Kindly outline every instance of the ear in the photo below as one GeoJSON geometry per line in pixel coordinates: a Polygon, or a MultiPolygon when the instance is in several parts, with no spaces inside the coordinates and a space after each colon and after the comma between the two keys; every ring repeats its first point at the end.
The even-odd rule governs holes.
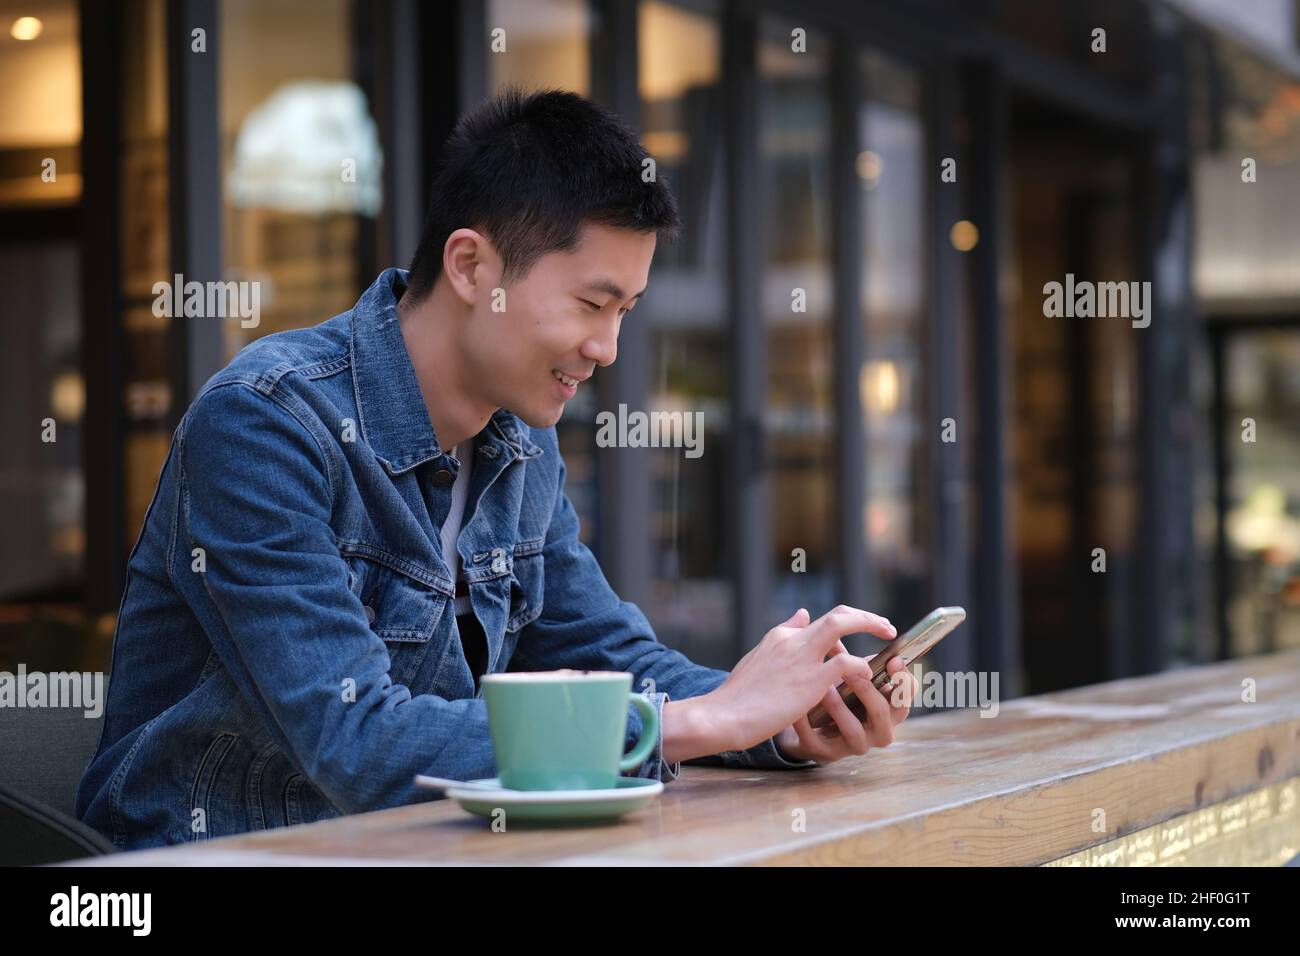
{"type": "Polygon", "coordinates": [[[500,267],[499,259],[487,238],[482,234],[470,228],[461,228],[454,231],[448,238],[444,246],[443,263],[443,273],[456,296],[469,306],[474,306],[480,297],[490,293],[494,282],[493,275],[499,275],[500,267]]]}

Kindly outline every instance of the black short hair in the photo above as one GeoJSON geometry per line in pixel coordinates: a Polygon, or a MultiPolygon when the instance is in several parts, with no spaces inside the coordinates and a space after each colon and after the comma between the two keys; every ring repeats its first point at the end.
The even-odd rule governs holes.
{"type": "Polygon", "coordinates": [[[593,222],[676,238],[679,226],[676,200],[664,179],[656,174],[650,183],[643,180],[643,161],[649,156],[635,134],[613,114],[577,93],[547,88],[530,93],[512,85],[463,116],[443,145],[436,163],[429,208],[419,245],[411,264],[406,294],[416,303],[427,295],[441,273],[444,247],[450,234],[458,228],[474,228],[488,236],[503,260],[503,285],[523,277],[544,253],[577,248],[583,224],[593,222]]]}

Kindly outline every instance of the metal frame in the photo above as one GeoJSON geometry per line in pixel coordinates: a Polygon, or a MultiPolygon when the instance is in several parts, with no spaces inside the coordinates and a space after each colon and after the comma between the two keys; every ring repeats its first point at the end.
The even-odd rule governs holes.
{"type": "Polygon", "coordinates": [[[761,195],[758,137],[759,82],[757,68],[758,15],[743,0],[726,0],[722,11],[723,133],[726,224],[729,239],[726,275],[728,294],[728,325],[734,344],[731,386],[732,425],[727,452],[731,494],[726,522],[729,564],[734,570],[735,619],[734,644],[738,656],[757,644],[772,623],[765,623],[770,575],[768,563],[770,536],[766,518],[770,511],[769,465],[762,419],[766,378],[766,340],[762,325],[761,278],[764,263],[761,234],[748,210],[755,196],[761,195]]]}
{"type": "MultiPolygon", "coordinates": [[[[219,33],[216,0],[168,0],[166,34],[168,38],[167,76],[170,251],[172,273],[184,275],[184,281],[219,281],[222,277],[222,218],[221,159],[218,102],[219,33]],[[191,30],[198,28],[206,30],[205,54],[191,52],[191,30]]],[[[174,429],[203,383],[224,365],[222,323],[216,316],[174,317],[168,328],[168,347],[172,377],[172,399],[169,411],[169,428],[174,429]]]]}
{"type": "Polygon", "coordinates": [[[1013,698],[1022,692],[1018,588],[1018,579],[1011,549],[1013,517],[1007,491],[1009,464],[1009,428],[1011,367],[998,285],[1004,251],[1002,213],[1006,191],[1003,160],[1008,136],[1008,97],[1004,75],[995,61],[974,61],[963,70],[964,110],[972,128],[982,132],[968,147],[967,174],[975,185],[968,204],[982,239],[970,253],[973,333],[975,342],[977,417],[975,452],[980,508],[974,572],[974,630],[980,668],[999,672],[1002,692],[1013,698]]]}
{"type": "Polygon", "coordinates": [[[419,78],[419,130],[420,142],[418,210],[421,224],[430,200],[429,194],[438,148],[453,129],[460,115],[481,101],[487,90],[487,65],[483,39],[486,35],[486,5],[484,0],[453,0],[447,3],[420,3],[416,0],[416,19],[418,35],[422,41],[419,78]]]}
{"type": "Polygon", "coordinates": [[[1191,233],[1190,170],[1184,121],[1188,105],[1182,58],[1182,21],[1156,7],[1151,69],[1165,80],[1155,85],[1155,125],[1140,147],[1142,273],[1154,278],[1152,310],[1160,318],[1144,330],[1138,354],[1139,394],[1137,446],[1141,473],[1136,591],[1138,616],[1136,656],[1114,676],[1157,672],[1169,666],[1179,632],[1190,638],[1193,630],[1194,541],[1190,484],[1185,477],[1192,473],[1192,408],[1189,357],[1190,330],[1196,318],[1191,279],[1191,233]]]}
{"type": "Polygon", "coordinates": [[[380,242],[376,255],[380,264],[407,265],[414,255],[421,233],[425,211],[426,177],[421,175],[422,146],[418,124],[403,121],[407,117],[418,115],[421,108],[419,79],[423,60],[419,43],[419,6],[415,0],[389,0],[385,25],[388,29],[380,46],[387,89],[379,85],[371,102],[377,114],[382,112],[385,118],[381,128],[386,159],[384,172],[387,201],[380,215],[380,242]]]}
{"type": "Polygon", "coordinates": [[[81,250],[82,368],[87,398],[83,423],[82,467],[85,474],[85,529],[84,604],[91,615],[117,611],[125,583],[125,494],[124,445],[126,426],[122,397],[125,374],[121,289],[121,160],[119,138],[122,122],[122,72],[119,64],[123,45],[123,24],[111,5],[83,1],[79,9],[83,115],[82,150],[81,250]]]}
{"type": "MultiPolygon", "coordinates": [[[[967,179],[960,161],[956,183],[944,183],[936,179],[927,193],[927,217],[930,233],[928,341],[931,355],[929,396],[930,460],[933,473],[934,541],[933,604],[969,606],[972,598],[968,522],[970,474],[967,450],[972,447],[975,433],[971,416],[961,414],[969,370],[963,360],[969,344],[961,306],[965,261],[945,238],[947,230],[962,217],[967,179]],[[957,442],[943,443],[940,422],[950,416],[957,422],[957,442]]],[[[960,156],[952,125],[960,110],[960,75],[955,67],[948,63],[934,66],[923,88],[927,143],[926,156],[929,168],[937,173],[943,158],[960,156]]],[[[933,654],[935,666],[942,670],[969,671],[977,666],[976,644],[970,640],[941,643],[933,654]]]]}

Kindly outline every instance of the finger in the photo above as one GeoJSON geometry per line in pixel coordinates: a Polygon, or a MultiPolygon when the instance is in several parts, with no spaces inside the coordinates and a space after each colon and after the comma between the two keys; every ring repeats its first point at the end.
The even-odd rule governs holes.
{"type": "MultiPolygon", "coordinates": [[[[885,664],[885,670],[884,687],[897,686],[893,683],[893,679],[899,672],[904,670],[905,666],[905,662],[899,657],[891,657],[885,664]]],[[[887,692],[882,689],[882,692],[888,697],[887,692]]]]}
{"type": "Polygon", "coordinates": [[[825,740],[811,728],[806,716],[801,716],[793,725],[804,750],[813,761],[820,762],[829,762],[827,747],[825,740]]]}
{"type": "Polygon", "coordinates": [[[920,683],[916,676],[906,669],[900,668],[891,675],[889,687],[898,692],[896,698],[891,696],[891,705],[896,707],[901,706],[907,707],[911,706],[920,687],[920,683]]]}
{"type": "Polygon", "coordinates": [[[852,674],[864,675],[870,680],[871,674],[871,667],[867,660],[848,653],[833,653],[823,663],[823,678],[826,686],[835,686],[852,674]]]}
{"type": "Polygon", "coordinates": [[[909,672],[896,673],[891,679],[891,684],[886,687],[886,695],[891,706],[890,711],[892,724],[896,727],[900,723],[908,716],[918,683],[914,675],[909,672]]]}
{"type": "Polygon", "coordinates": [[[900,658],[894,658],[886,665],[890,678],[886,695],[890,702],[892,711],[891,716],[895,725],[905,719],[915,698],[916,691],[919,687],[919,683],[914,674],[907,670],[906,663],[900,658]]]}
{"type": "Polygon", "coordinates": [[[892,639],[897,635],[894,627],[884,618],[867,611],[839,604],[808,626],[809,638],[822,648],[823,656],[845,635],[860,633],[871,633],[886,639],[892,639]]]}
{"type": "Polygon", "coordinates": [[[784,627],[797,627],[801,628],[807,626],[810,618],[809,613],[805,608],[799,608],[790,618],[783,622],[777,626],[784,627]]]}
{"type": "Polygon", "coordinates": [[[856,676],[847,677],[866,710],[865,724],[868,736],[874,747],[887,747],[893,740],[893,725],[890,715],[890,704],[868,679],[856,676]]]}
{"type": "Polygon", "coordinates": [[[842,740],[836,740],[834,744],[837,748],[846,748],[849,754],[858,755],[866,754],[870,750],[872,745],[866,729],[862,723],[852,712],[841,697],[838,691],[831,688],[823,698],[822,704],[833,717],[842,740]]]}
{"type": "Polygon", "coordinates": [[[835,646],[832,650],[830,656],[834,656],[836,654],[848,654],[850,653],[845,646],[842,641],[837,640],[835,646]]]}
{"type": "Polygon", "coordinates": [[[864,610],[843,605],[838,605],[812,621],[809,626],[810,636],[816,638],[828,649],[844,636],[857,633],[875,633],[887,639],[891,638],[895,633],[891,624],[880,616],[864,610]]]}

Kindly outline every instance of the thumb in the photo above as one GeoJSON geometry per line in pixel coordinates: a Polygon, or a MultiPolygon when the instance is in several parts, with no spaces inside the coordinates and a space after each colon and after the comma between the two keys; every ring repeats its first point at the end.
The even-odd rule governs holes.
{"type": "Polygon", "coordinates": [[[810,616],[808,611],[804,608],[799,608],[791,617],[778,626],[784,626],[804,627],[808,625],[810,621],[810,616]]]}

